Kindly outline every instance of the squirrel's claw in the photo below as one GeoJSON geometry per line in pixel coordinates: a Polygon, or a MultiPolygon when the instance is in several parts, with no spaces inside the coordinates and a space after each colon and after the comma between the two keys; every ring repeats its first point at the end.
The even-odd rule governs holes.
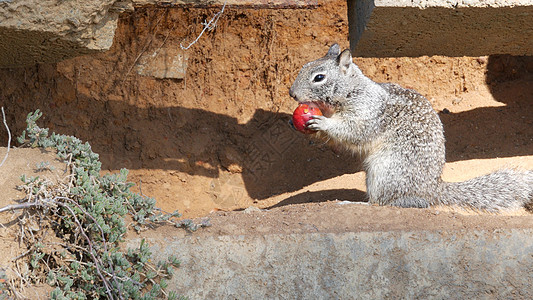
{"type": "Polygon", "coordinates": [[[326,129],[325,123],[327,122],[327,118],[321,115],[313,115],[310,120],[306,122],[306,128],[308,129],[317,131],[326,129]]]}

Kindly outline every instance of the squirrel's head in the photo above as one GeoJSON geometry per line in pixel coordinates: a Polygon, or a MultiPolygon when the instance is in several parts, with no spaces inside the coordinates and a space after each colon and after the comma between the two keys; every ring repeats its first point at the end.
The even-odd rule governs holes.
{"type": "Polygon", "coordinates": [[[303,66],[289,91],[290,96],[299,102],[317,102],[318,105],[334,108],[340,105],[345,101],[347,93],[353,78],[362,73],[352,61],[352,57],[350,52],[347,48],[341,54],[339,44],[333,44],[324,57],[308,63],[303,66]]]}

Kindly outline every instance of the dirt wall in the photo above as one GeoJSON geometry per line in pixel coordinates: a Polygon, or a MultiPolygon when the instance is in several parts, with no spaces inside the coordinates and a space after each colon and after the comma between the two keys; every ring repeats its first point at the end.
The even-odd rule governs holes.
{"type": "MultiPolygon", "coordinates": [[[[364,200],[363,189],[343,182],[342,175],[359,171],[358,160],[349,154],[337,152],[289,129],[287,122],[296,103],[288,97],[288,89],[303,64],[324,54],[332,43],[337,42],[344,48],[348,47],[348,31],[345,1],[331,1],[316,9],[264,10],[226,8],[214,31],[207,31],[186,53],[188,58],[184,77],[161,79],[139,75],[135,69],[142,56],[165,49],[176,49],[193,41],[203,28],[202,22],[211,18],[218,9],[141,9],[121,16],[113,45],[107,52],[29,68],[0,70],[0,104],[5,106],[12,132],[21,133],[27,113],[38,108],[45,112],[41,124],[56,132],[74,135],[89,142],[99,154],[106,170],[130,169],[130,179],[137,184],[143,193],[156,198],[165,210],[178,209],[187,216],[200,216],[214,209],[241,209],[250,206],[271,207],[283,200],[285,204],[336,199],[364,200]],[[291,197],[287,194],[305,190],[310,184],[340,177],[333,192],[291,197]]],[[[448,161],[478,158],[508,157],[533,154],[533,87],[532,83],[533,61],[530,57],[493,56],[448,58],[435,56],[415,58],[355,58],[363,72],[378,82],[391,81],[416,89],[428,98],[440,113],[446,129],[448,161]]]]}

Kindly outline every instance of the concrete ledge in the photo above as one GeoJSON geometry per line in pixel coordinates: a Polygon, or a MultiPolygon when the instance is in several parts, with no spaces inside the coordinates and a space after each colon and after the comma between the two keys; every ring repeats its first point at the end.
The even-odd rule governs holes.
{"type": "Polygon", "coordinates": [[[471,232],[351,232],[339,234],[328,233],[251,236],[225,236],[201,238],[191,237],[170,241],[163,247],[156,245],[153,249],[161,259],[172,254],[177,255],[182,263],[170,285],[192,299],[397,299],[463,299],[489,296],[495,298],[533,298],[533,255],[533,230],[510,230],[502,232],[475,231],[471,232]]]}
{"type": "MultiPolygon", "coordinates": [[[[353,228],[338,232],[322,232],[336,227],[345,229],[344,214],[335,212],[336,217],[328,222],[309,223],[316,210],[309,214],[298,212],[301,217],[283,219],[283,211],[259,213],[251,216],[241,213],[231,213],[234,219],[248,219],[255,224],[244,228],[232,225],[232,217],[216,217],[210,233],[200,232],[188,234],[178,230],[151,233],[147,238],[158,260],[175,254],[182,262],[182,266],[178,269],[169,286],[191,299],[425,299],[512,298],[533,299],[533,228],[520,227],[525,223],[531,225],[533,219],[525,216],[505,219],[495,216],[491,225],[499,226],[506,223],[501,230],[482,225],[488,220],[431,211],[400,211],[389,208],[359,207],[351,208],[342,207],[356,218],[373,211],[379,221],[369,221],[371,228],[360,230],[353,228]],[[405,230],[413,218],[424,223],[413,230],[405,230]],[[214,234],[215,226],[224,228],[222,232],[233,231],[237,234],[214,234]],[[261,234],[257,231],[280,230],[277,228],[289,228],[282,232],[261,234]],[[305,229],[294,228],[291,224],[305,224],[305,229]],[[387,224],[392,225],[391,230],[379,231],[387,224]],[[271,224],[271,228],[263,228],[261,224],[271,224]],[[421,229],[426,221],[428,230],[421,229]],[[381,219],[384,215],[392,216],[387,219],[381,219]],[[270,223],[277,218],[280,223],[270,223]],[[453,220],[446,225],[444,220],[453,220]],[[519,228],[509,228],[513,224],[519,228]]],[[[128,240],[129,247],[138,245],[140,241],[139,237],[128,240]]]]}
{"type": "Polygon", "coordinates": [[[448,1],[426,0],[404,1],[382,0],[348,0],[348,10],[351,48],[353,55],[366,57],[441,55],[450,56],[475,56],[496,54],[533,55],[533,28],[529,25],[533,23],[533,1],[529,0],[509,1],[505,0],[479,1],[448,1]]]}

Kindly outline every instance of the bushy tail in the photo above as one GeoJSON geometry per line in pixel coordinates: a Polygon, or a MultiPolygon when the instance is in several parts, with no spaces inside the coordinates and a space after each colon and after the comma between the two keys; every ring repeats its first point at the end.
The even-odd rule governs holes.
{"type": "Polygon", "coordinates": [[[439,203],[447,205],[456,205],[493,212],[505,210],[514,209],[525,206],[533,202],[533,171],[522,171],[511,169],[504,169],[496,172],[478,177],[462,182],[442,182],[439,203]]]}

